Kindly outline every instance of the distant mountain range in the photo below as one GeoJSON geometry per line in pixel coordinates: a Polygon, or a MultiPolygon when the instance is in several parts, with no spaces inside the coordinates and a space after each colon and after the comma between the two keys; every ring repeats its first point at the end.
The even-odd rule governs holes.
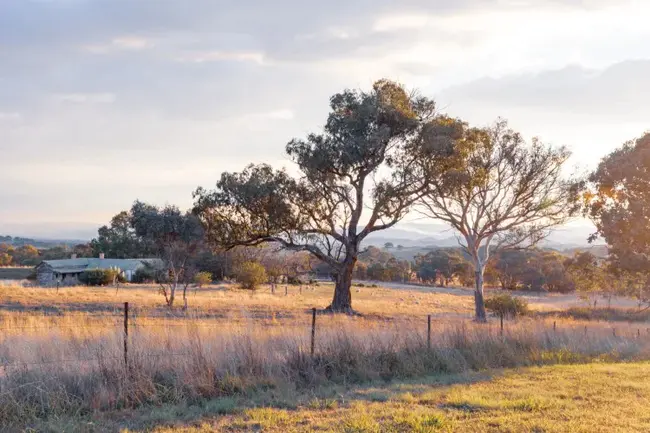
{"type": "MultiPolygon", "coordinates": [[[[458,240],[453,230],[444,224],[411,222],[401,222],[395,227],[373,233],[365,240],[365,245],[371,245],[382,247],[387,243],[408,248],[422,249],[438,247],[458,247],[458,240]]],[[[20,234],[19,240],[29,238],[40,245],[74,245],[87,242],[97,236],[97,225],[86,223],[66,223],[62,224],[21,225],[15,224],[9,226],[0,224],[0,232],[20,234]]],[[[555,249],[559,251],[595,247],[587,242],[588,237],[596,229],[591,225],[585,222],[562,227],[557,229],[546,239],[540,243],[539,247],[555,249]]]]}
{"type": "MultiPolygon", "coordinates": [[[[387,243],[392,243],[396,248],[399,244],[404,247],[454,247],[459,245],[455,232],[444,224],[403,223],[396,227],[373,233],[366,240],[366,245],[371,245],[382,247],[387,243]]],[[[595,231],[594,226],[586,224],[573,224],[569,226],[561,227],[553,231],[550,236],[539,243],[540,247],[562,250],[574,248],[587,248],[594,245],[588,243],[588,236],[595,231]]]]}

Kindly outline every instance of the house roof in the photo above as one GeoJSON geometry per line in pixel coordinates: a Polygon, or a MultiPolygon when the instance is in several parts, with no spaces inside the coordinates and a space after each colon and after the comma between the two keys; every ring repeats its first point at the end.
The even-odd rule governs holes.
{"type": "Polygon", "coordinates": [[[48,265],[56,272],[68,273],[81,272],[92,269],[103,269],[118,268],[124,271],[134,271],[146,264],[159,268],[163,266],[162,260],[156,258],[136,259],[111,259],[89,258],[75,258],[77,259],[48,260],[41,262],[48,265]]]}

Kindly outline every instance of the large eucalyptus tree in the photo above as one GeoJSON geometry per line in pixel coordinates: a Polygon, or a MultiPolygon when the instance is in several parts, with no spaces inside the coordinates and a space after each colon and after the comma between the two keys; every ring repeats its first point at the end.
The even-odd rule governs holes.
{"type": "Polygon", "coordinates": [[[195,212],[201,218],[209,238],[215,244],[226,248],[272,242],[293,251],[306,251],[329,265],[335,278],[334,296],[329,309],[336,312],[352,312],[351,286],[353,270],[364,239],[371,233],[391,227],[403,218],[424,187],[422,183],[412,182],[416,153],[410,150],[418,141],[424,126],[435,118],[434,101],[408,92],[398,84],[383,80],[375,83],[371,91],[346,90],[330,98],[330,112],[322,133],[309,134],[305,139],[294,139],[287,144],[286,151],[301,173],[295,177],[283,170],[276,170],[266,164],[250,165],[240,173],[223,173],[214,190],[198,189],[195,193],[195,212]]]}
{"type": "Polygon", "coordinates": [[[570,155],[566,148],[545,145],[536,139],[528,144],[520,134],[508,128],[505,121],[498,121],[490,128],[474,128],[457,119],[440,117],[429,124],[422,135],[422,144],[413,150],[421,156],[416,159],[419,170],[415,176],[425,185],[426,191],[419,203],[419,210],[427,216],[447,223],[459,233],[459,242],[472,261],[475,273],[475,311],[477,321],[486,321],[483,291],[484,271],[490,257],[502,249],[531,247],[549,234],[551,229],[566,222],[578,209],[577,202],[578,185],[564,176],[562,170],[570,155]]]}

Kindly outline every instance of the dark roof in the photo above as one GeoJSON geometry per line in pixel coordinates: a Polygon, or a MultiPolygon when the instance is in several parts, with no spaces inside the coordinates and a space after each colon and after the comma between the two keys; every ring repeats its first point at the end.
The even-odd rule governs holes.
{"type": "Polygon", "coordinates": [[[54,271],[62,273],[73,273],[91,269],[103,269],[118,268],[123,271],[133,271],[148,264],[149,265],[156,268],[161,268],[163,264],[162,260],[156,258],[136,259],[116,259],[84,258],[75,258],[77,259],[48,260],[41,262],[52,268],[54,271]]]}

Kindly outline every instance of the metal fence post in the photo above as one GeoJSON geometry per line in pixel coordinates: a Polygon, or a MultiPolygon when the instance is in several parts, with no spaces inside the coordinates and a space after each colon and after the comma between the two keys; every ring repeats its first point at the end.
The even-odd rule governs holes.
{"type": "Polygon", "coordinates": [[[128,302],[125,302],[124,305],[124,361],[125,367],[129,368],[128,367],[128,328],[129,310],[129,306],[128,302]]]}
{"type": "Polygon", "coordinates": [[[315,351],[315,339],[316,319],[316,307],[312,308],[312,318],[311,339],[311,349],[310,353],[313,358],[315,351]]]}
{"type": "Polygon", "coordinates": [[[427,318],[427,348],[430,349],[431,349],[431,315],[428,315],[427,318]]]}

